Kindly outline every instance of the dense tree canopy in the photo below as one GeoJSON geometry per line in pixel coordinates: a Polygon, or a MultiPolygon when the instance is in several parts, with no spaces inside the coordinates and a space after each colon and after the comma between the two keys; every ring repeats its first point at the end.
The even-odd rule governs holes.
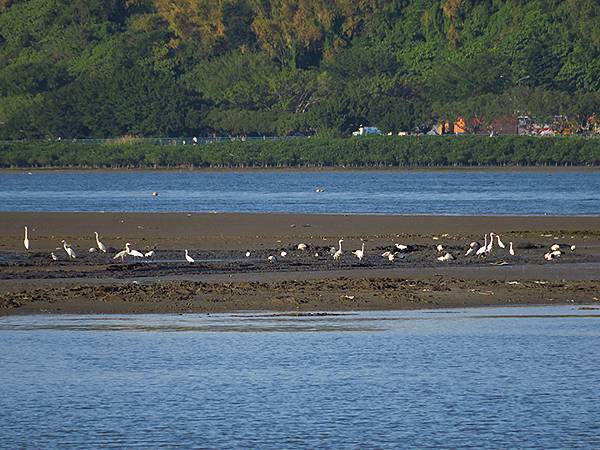
{"type": "Polygon", "coordinates": [[[389,131],[408,130],[430,125],[437,119],[461,115],[486,120],[499,116],[528,114],[543,118],[561,114],[577,120],[600,110],[600,3],[596,0],[332,0],[0,0],[0,139],[75,137],[108,137],[128,135],[279,134],[313,131],[323,135],[343,135],[367,123],[389,131]]]}

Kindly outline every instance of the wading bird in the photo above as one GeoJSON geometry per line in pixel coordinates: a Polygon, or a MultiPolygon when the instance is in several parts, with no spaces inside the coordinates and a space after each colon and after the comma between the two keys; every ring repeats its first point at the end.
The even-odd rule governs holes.
{"type": "Polygon", "coordinates": [[[512,256],[516,255],[515,254],[513,247],[513,242],[511,242],[513,241],[509,242],[509,254],[512,256]]]}
{"type": "Polygon", "coordinates": [[[301,251],[305,251],[307,249],[307,245],[303,243],[299,243],[297,247],[297,249],[301,251]]]}
{"type": "Polygon", "coordinates": [[[187,249],[185,249],[185,258],[188,263],[194,263],[195,261],[189,254],[187,249]]]}
{"type": "Polygon", "coordinates": [[[74,250],[71,247],[65,240],[62,240],[63,247],[70,259],[74,259],[76,258],[76,254],[74,250]]]}
{"type": "Polygon", "coordinates": [[[130,243],[126,243],[125,248],[126,246],[126,253],[131,256],[142,258],[145,256],[139,251],[135,250],[131,250],[130,247],[131,244],[130,243]]]}
{"type": "Polygon", "coordinates": [[[123,250],[114,255],[113,259],[115,260],[120,258],[122,263],[123,261],[124,263],[124,259],[128,254],[127,249],[123,250]]]}
{"type": "Polygon", "coordinates": [[[105,253],[106,253],[106,248],[104,244],[99,240],[99,236],[98,232],[94,232],[98,249],[100,252],[105,253]]]}
{"type": "Polygon", "coordinates": [[[476,242],[471,242],[468,250],[466,251],[465,256],[468,256],[472,254],[475,250],[475,249],[478,245],[478,243],[476,242]]]}
{"type": "Polygon", "coordinates": [[[144,257],[149,258],[153,257],[155,255],[155,251],[153,250],[151,250],[149,251],[144,254],[144,257]]]}
{"type": "Polygon", "coordinates": [[[24,241],[23,241],[25,249],[28,250],[29,250],[30,246],[30,242],[28,236],[28,228],[26,225],[24,228],[25,233],[24,236],[24,241]]]}
{"type": "Polygon", "coordinates": [[[496,235],[497,239],[498,246],[503,249],[505,248],[505,245],[501,240],[499,235],[496,235]]]}
{"type": "Polygon", "coordinates": [[[364,241],[360,250],[356,250],[352,252],[358,259],[361,263],[364,256],[364,248],[365,246],[364,241]]]}
{"type": "Polygon", "coordinates": [[[52,252],[51,251],[51,255],[50,255],[52,260],[55,261],[59,260],[58,259],[58,257],[52,252]]]}
{"type": "Polygon", "coordinates": [[[437,258],[437,260],[443,262],[451,260],[455,259],[454,258],[450,253],[446,253],[446,254],[437,258]]]}
{"type": "Polygon", "coordinates": [[[485,251],[488,254],[490,254],[492,250],[493,246],[493,242],[494,242],[493,238],[495,235],[495,233],[491,232],[489,236],[490,236],[490,240],[485,251]]]}
{"type": "Polygon", "coordinates": [[[333,259],[335,260],[339,260],[341,257],[343,253],[342,249],[342,245],[343,239],[338,240],[339,248],[333,255],[333,259]]]}
{"type": "Polygon", "coordinates": [[[487,246],[487,234],[485,234],[484,237],[484,245],[479,248],[476,253],[476,256],[484,256],[486,252],[487,246]]]}

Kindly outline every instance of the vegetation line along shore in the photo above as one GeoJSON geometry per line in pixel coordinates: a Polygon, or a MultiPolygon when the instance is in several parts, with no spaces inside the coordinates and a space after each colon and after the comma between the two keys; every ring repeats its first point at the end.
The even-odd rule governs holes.
{"type": "Polygon", "coordinates": [[[172,146],[137,143],[111,144],[87,144],[72,142],[20,142],[0,144],[0,168],[149,168],[194,167],[234,168],[251,167],[436,167],[459,166],[469,167],[486,166],[554,166],[559,165],[600,166],[600,140],[592,138],[546,138],[515,136],[500,136],[496,137],[472,136],[448,137],[421,136],[417,137],[379,137],[352,139],[334,138],[314,138],[274,141],[236,141],[196,145],[178,145],[172,146]]]}
{"type": "Polygon", "coordinates": [[[558,117],[564,131],[600,133],[600,4],[597,0],[479,1],[449,0],[353,1],[153,0],[0,0],[0,139],[93,138],[128,136],[288,135],[296,132],[326,136],[346,136],[362,125],[376,126],[385,132],[425,132],[439,121],[456,121],[462,117],[467,127],[485,129],[526,115],[543,125],[558,117]]]}

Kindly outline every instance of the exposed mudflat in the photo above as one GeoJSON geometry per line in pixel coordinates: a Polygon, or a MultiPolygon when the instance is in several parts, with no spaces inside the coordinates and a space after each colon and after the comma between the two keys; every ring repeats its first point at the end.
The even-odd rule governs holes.
{"type": "Polygon", "coordinates": [[[0,213],[0,314],[23,313],[163,312],[261,310],[334,310],[422,308],[516,304],[595,303],[600,297],[600,217],[478,217],[257,214],[27,213],[0,213]],[[470,242],[484,243],[483,234],[493,232],[500,235],[507,248],[500,248],[495,237],[493,249],[486,257],[464,256],[470,242]],[[154,251],[154,256],[143,258],[127,256],[123,262],[112,258],[127,243],[143,253],[154,251]],[[98,231],[108,253],[88,252],[96,245],[93,231],[98,231]],[[563,253],[553,261],[545,261],[543,255],[556,243],[563,253]],[[335,262],[330,250],[343,238],[343,256],[335,262]],[[77,259],[68,259],[60,240],[65,239],[77,253],[77,259]],[[408,245],[390,261],[380,255],[387,251],[396,251],[394,244],[408,245]],[[23,226],[29,227],[30,252],[23,248],[23,226]],[[360,261],[351,253],[365,242],[365,257],[360,261]],[[449,252],[455,259],[441,262],[437,258],[449,252]],[[185,262],[184,249],[188,249],[195,262],[185,262]],[[513,242],[514,256],[508,253],[509,242],[513,242]],[[305,243],[308,249],[299,251],[298,243],[305,243]],[[51,251],[59,260],[51,260],[51,251]]]}

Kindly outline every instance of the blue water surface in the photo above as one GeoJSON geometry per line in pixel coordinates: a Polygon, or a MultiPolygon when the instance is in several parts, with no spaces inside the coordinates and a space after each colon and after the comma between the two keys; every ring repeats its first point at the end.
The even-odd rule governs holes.
{"type": "Polygon", "coordinates": [[[600,215],[600,171],[328,171],[267,171],[221,172],[190,171],[174,172],[157,171],[101,172],[30,172],[0,172],[0,211],[63,211],[236,212],[358,213],[393,214],[492,215],[600,215]],[[314,191],[320,186],[326,191],[319,193],[314,191]],[[151,192],[159,192],[155,199],[151,192]]]}
{"type": "Polygon", "coordinates": [[[371,312],[324,317],[273,317],[270,313],[199,315],[76,316],[28,316],[0,318],[1,365],[0,402],[0,448],[524,448],[600,448],[600,311],[567,307],[510,308],[406,312],[371,312]]]}

